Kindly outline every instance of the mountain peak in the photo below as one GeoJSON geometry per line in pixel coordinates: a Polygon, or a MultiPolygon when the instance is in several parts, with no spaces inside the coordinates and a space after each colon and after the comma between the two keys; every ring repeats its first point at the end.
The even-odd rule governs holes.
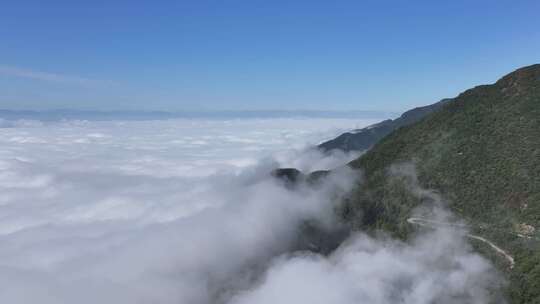
{"type": "Polygon", "coordinates": [[[503,92],[510,89],[518,89],[518,93],[520,87],[531,85],[531,84],[540,82],[540,63],[520,68],[506,75],[497,81],[496,84],[497,86],[502,87],[503,92]]]}

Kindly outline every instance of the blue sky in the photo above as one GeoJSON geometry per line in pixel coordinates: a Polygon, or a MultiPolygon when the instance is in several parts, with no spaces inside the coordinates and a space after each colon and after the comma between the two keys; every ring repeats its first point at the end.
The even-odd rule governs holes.
{"type": "Polygon", "coordinates": [[[491,82],[518,67],[540,62],[540,1],[530,1],[234,1],[32,1],[4,1],[0,13],[0,108],[16,109],[163,110],[173,111],[228,110],[372,110],[397,111],[451,97],[472,86],[491,82]]]}

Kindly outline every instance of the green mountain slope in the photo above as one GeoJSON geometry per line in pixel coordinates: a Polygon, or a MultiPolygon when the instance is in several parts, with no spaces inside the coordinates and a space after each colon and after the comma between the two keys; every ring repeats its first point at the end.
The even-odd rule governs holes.
{"type": "Polygon", "coordinates": [[[464,92],[446,104],[438,111],[411,125],[397,129],[379,142],[370,151],[349,165],[364,170],[365,181],[352,196],[343,211],[343,216],[352,223],[365,229],[370,227],[387,230],[400,237],[406,237],[412,228],[405,221],[414,208],[430,197],[412,193],[405,182],[388,173],[390,166],[404,162],[414,164],[418,175],[418,182],[422,187],[436,191],[447,203],[451,210],[462,217],[472,226],[475,233],[489,239],[512,254],[516,263],[514,268],[510,269],[501,258],[481,244],[474,244],[489,257],[509,276],[508,295],[512,303],[540,303],[540,64],[520,69],[502,78],[494,84],[479,86],[464,92]]]}
{"type": "Polygon", "coordinates": [[[368,127],[344,133],[333,139],[322,143],[317,147],[324,152],[337,149],[344,151],[362,151],[367,150],[373,146],[374,144],[387,135],[398,128],[412,124],[418,121],[427,115],[436,111],[442,107],[449,99],[445,99],[430,105],[415,108],[405,112],[399,118],[385,120],[368,127]]]}

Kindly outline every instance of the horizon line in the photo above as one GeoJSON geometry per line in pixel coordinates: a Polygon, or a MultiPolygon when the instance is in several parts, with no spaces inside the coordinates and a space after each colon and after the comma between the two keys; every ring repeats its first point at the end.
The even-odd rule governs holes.
{"type": "Polygon", "coordinates": [[[361,110],[191,110],[175,111],[153,110],[87,110],[65,109],[35,110],[13,110],[0,108],[0,119],[15,120],[22,119],[52,121],[66,119],[97,120],[109,120],[116,119],[139,120],[166,119],[185,118],[292,118],[296,117],[321,118],[347,118],[370,119],[377,119],[393,117],[402,113],[395,111],[361,110]]]}

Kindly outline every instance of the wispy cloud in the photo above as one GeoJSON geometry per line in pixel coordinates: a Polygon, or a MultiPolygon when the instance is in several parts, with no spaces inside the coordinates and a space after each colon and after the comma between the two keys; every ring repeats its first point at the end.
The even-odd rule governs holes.
{"type": "Polygon", "coordinates": [[[113,82],[91,79],[87,78],[78,76],[53,73],[40,71],[12,66],[0,65],[0,74],[16,77],[25,78],[49,82],[68,84],[78,85],[85,86],[109,85],[113,82]]]}

